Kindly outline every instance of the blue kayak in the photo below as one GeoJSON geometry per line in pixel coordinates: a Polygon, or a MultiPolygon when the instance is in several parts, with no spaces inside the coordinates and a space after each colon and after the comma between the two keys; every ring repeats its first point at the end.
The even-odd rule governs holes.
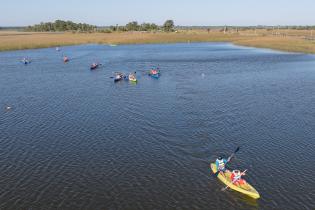
{"type": "Polygon", "coordinates": [[[160,75],[159,73],[157,74],[148,74],[152,77],[158,79],[160,75]]]}
{"type": "Polygon", "coordinates": [[[159,78],[160,76],[160,70],[158,69],[151,69],[149,72],[149,76],[153,77],[154,78],[159,78]]]}

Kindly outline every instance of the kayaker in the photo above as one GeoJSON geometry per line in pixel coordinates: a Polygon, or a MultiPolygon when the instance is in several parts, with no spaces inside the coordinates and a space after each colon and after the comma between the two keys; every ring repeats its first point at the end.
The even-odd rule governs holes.
{"type": "Polygon", "coordinates": [[[151,70],[151,74],[157,74],[157,71],[155,70],[151,70]]]}
{"type": "Polygon", "coordinates": [[[216,166],[218,171],[223,172],[225,172],[227,170],[225,166],[228,161],[229,163],[229,159],[222,158],[222,156],[219,156],[216,161],[216,166]]]}
{"type": "Polygon", "coordinates": [[[27,64],[31,63],[29,62],[31,61],[27,58],[25,56],[22,60],[22,63],[27,64]]]}
{"type": "Polygon", "coordinates": [[[240,177],[242,177],[242,176],[246,175],[245,171],[243,172],[242,172],[239,170],[233,170],[231,174],[231,179],[233,184],[236,185],[241,185],[246,184],[246,181],[240,177]]]}
{"type": "Polygon", "coordinates": [[[63,60],[65,61],[63,62],[68,62],[69,60],[70,59],[66,56],[64,56],[63,60]]]}

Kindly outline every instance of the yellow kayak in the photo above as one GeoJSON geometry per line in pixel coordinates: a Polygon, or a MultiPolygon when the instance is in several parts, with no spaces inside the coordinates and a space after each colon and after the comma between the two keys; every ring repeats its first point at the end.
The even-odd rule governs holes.
{"type": "Polygon", "coordinates": [[[136,76],[133,74],[129,74],[129,81],[133,82],[137,82],[136,76]]]}
{"type": "MultiPolygon", "coordinates": [[[[231,173],[230,171],[226,171],[223,176],[222,173],[219,173],[217,177],[226,185],[230,188],[234,190],[249,196],[255,199],[261,198],[260,197],[259,193],[255,190],[256,189],[246,182],[246,184],[240,185],[241,186],[233,184],[231,178],[231,173]]],[[[214,174],[215,173],[217,172],[217,168],[215,163],[211,163],[211,168],[214,174]]]]}
{"type": "Polygon", "coordinates": [[[132,82],[137,82],[137,79],[128,79],[132,82]]]}

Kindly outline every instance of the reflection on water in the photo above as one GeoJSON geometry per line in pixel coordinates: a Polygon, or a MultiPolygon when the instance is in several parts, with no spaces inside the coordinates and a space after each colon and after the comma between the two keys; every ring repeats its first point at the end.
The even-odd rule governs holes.
{"type": "Polygon", "coordinates": [[[193,209],[314,209],[315,183],[313,178],[314,164],[315,108],[315,56],[233,46],[225,43],[199,43],[194,44],[142,45],[117,46],[87,45],[64,47],[59,52],[51,48],[0,53],[0,114],[0,209],[172,209],[176,208],[193,209]],[[221,191],[223,184],[210,175],[209,164],[220,154],[228,155],[238,146],[242,147],[230,165],[231,168],[248,169],[247,180],[261,193],[261,200],[255,201],[231,190],[221,191]],[[137,71],[138,84],[123,81],[115,84],[111,77],[117,70],[125,73],[137,71]],[[161,66],[162,76],[158,79],[149,78],[144,72],[157,65],[161,66]],[[104,64],[96,71],[89,71],[90,64],[96,60],[104,64]],[[18,61],[24,57],[32,58],[32,64],[25,66],[18,61]],[[64,64],[62,60],[64,54],[70,58],[70,63],[64,64]]]}

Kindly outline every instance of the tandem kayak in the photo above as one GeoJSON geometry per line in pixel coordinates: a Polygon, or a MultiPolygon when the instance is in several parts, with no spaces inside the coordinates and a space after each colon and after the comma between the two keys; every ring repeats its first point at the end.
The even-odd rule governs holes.
{"type": "MultiPolygon", "coordinates": [[[[256,199],[260,198],[260,196],[259,194],[254,187],[253,187],[248,183],[247,182],[244,184],[239,186],[232,183],[231,177],[231,173],[230,171],[226,171],[223,176],[220,172],[217,177],[226,185],[230,188],[241,193],[256,199]]],[[[215,173],[217,172],[217,168],[215,163],[211,163],[211,168],[214,174],[215,173]]]]}

